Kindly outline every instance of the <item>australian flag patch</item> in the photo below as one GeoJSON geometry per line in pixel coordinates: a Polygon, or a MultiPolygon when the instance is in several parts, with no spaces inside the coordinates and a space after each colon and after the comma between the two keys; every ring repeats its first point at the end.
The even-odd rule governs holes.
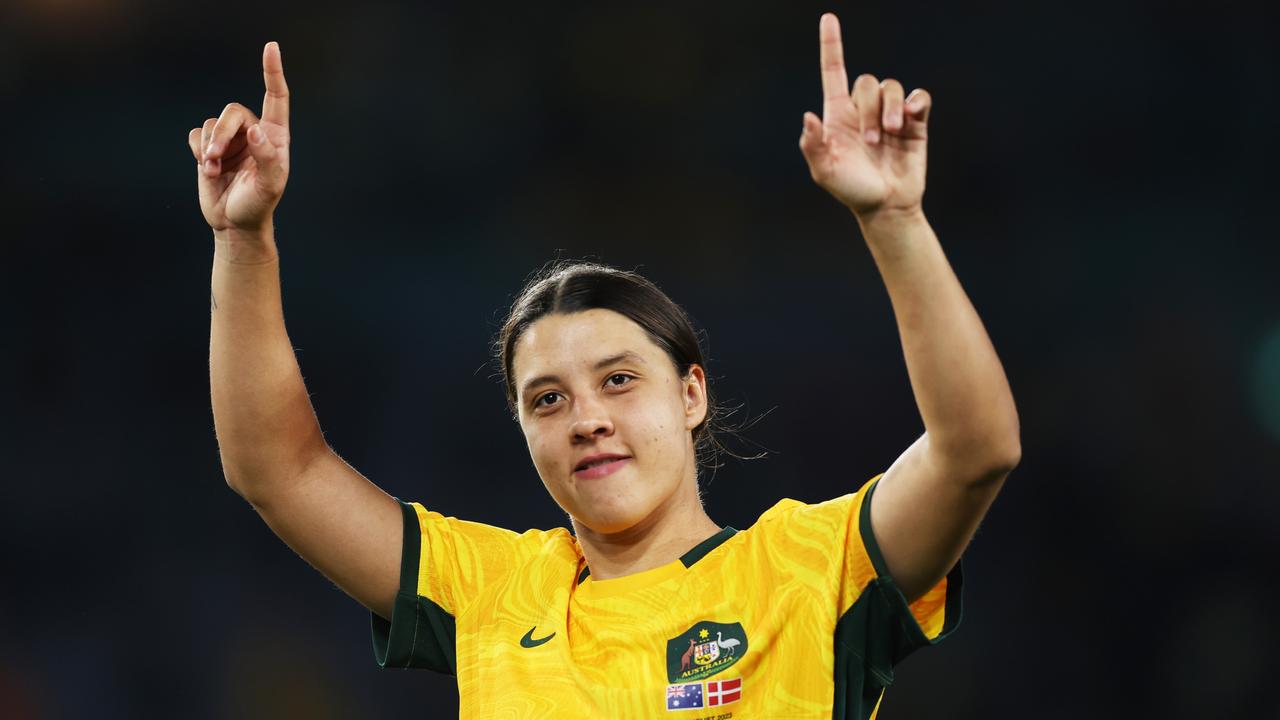
{"type": "Polygon", "coordinates": [[[667,686],[667,711],[699,708],[704,707],[703,690],[702,683],[675,684],[667,686]]]}

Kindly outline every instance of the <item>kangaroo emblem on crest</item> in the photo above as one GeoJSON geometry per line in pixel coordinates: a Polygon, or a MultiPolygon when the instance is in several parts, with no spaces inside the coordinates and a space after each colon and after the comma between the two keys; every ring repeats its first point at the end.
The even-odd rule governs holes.
{"type": "Polygon", "coordinates": [[[695,646],[695,642],[693,639],[689,639],[689,648],[685,651],[681,657],[681,671],[689,670],[691,665],[691,658],[695,646]]]}

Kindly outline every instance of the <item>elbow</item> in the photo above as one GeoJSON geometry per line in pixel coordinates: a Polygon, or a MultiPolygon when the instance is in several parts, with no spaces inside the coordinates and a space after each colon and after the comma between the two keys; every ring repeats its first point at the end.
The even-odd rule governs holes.
{"type": "Polygon", "coordinates": [[[958,475],[965,480],[966,485],[975,488],[998,488],[1017,466],[1021,459],[1020,447],[1015,445],[983,457],[979,461],[970,461],[966,465],[966,470],[958,475]]]}
{"type": "Polygon", "coordinates": [[[283,492],[303,482],[317,461],[331,452],[327,444],[310,444],[288,452],[275,451],[268,454],[262,453],[233,455],[225,451],[222,452],[222,465],[224,478],[228,487],[252,506],[259,508],[283,492]]]}
{"type": "Polygon", "coordinates": [[[1001,433],[997,444],[996,465],[1006,475],[1013,471],[1019,464],[1022,458],[1020,423],[1016,413],[1014,412],[1005,431],[1001,433]]]}
{"type": "Polygon", "coordinates": [[[224,465],[224,478],[228,487],[242,499],[250,505],[256,508],[260,507],[270,493],[279,487],[281,483],[273,479],[270,474],[251,467],[233,467],[224,465]]]}
{"type": "Polygon", "coordinates": [[[991,464],[991,472],[998,473],[1002,476],[1008,475],[1019,465],[1022,455],[1020,440],[1015,436],[994,454],[991,464]]]}
{"type": "Polygon", "coordinates": [[[1022,458],[1020,423],[1015,411],[1011,412],[1003,422],[994,423],[989,432],[982,436],[974,445],[980,449],[975,454],[980,461],[976,466],[981,470],[979,483],[1000,482],[1018,466],[1022,458]]]}
{"type": "Polygon", "coordinates": [[[975,484],[984,485],[995,483],[1001,483],[1020,463],[1022,455],[1020,440],[1016,433],[997,442],[991,443],[986,454],[982,456],[982,462],[978,464],[979,471],[975,475],[975,484]]]}
{"type": "Polygon", "coordinates": [[[1021,443],[1017,433],[1010,433],[1001,436],[970,440],[955,444],[941,453],[941,462],[949,468],[948,474],[963,481],[966,485],[979,486],[999,485],[1019,464],[1022,458],[1021,443]]]}
{"type": "Polygon", "coordinates": [[[247,502],[252,503],[246,484],[238,475],[224,468],[224,478],[228,487],[237,495],[247,502]]]}

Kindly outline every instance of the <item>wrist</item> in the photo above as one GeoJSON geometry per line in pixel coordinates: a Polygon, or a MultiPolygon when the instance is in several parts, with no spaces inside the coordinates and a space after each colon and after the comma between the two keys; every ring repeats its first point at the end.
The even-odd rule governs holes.
{"type": "Polygon", "coordinates": [[[913,253],[929,243],[934,236],[931,228],[921,208],[917,207],[909,209],[884,209],[871,213],[857,214],[857,218],[863,238],[878,266],[893,262],[913,253]]]}
{"type": "Polygon", "coordinates": [[[278,255],[274,237],[273,225],[269,220],[263,227],[252,229],[226,228],[214,230],[215,258],[234,264],[262,264],[276,260],[278,255]]]}
{"type": "Polygon", "coordinates": [[[912,227],[928,224],[922,206],[917,204],[905,207],[882,207],[871,210],[859,212],[855,211],[854,215],[865,235],[869,240],[872,235],[897,234],[912,227]]]}

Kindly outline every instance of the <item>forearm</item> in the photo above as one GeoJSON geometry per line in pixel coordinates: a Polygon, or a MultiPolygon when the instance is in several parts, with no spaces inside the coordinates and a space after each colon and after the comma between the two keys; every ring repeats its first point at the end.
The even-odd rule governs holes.
{"type": "Polygon", "coordinates": [[[979,317],[952,270],[937,237],[921,211],[859,218],[863,233],[890,296],[899,331],[911,385],[926,431],[930,454],[944,462],[978,473],[1011,469],[1020,457],[1019,420],[1004,370],[979,317]]]}
{"type": "Polygon", "coordinates": [[[235,491],[250,500],[296,478],[317,453],[328,450],[310,402],[284,323],[276,248],[269,226],[262,236],[253,238],[234,237],[225,232],[216,232],[212,279],[210,352],[210,381],[215,427],[226,480],[235,491]]]}

